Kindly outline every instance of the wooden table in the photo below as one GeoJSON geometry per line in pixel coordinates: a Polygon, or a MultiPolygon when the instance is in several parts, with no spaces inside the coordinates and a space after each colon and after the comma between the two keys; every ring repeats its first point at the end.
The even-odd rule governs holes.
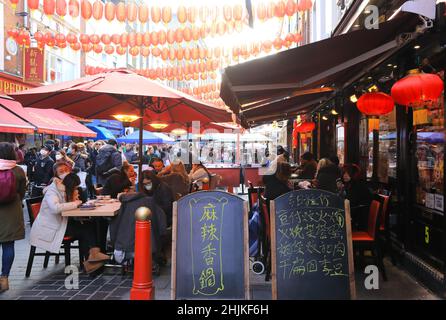
{"type": "Polygon", "coordinates": [[[62,216],[71,217],[112,217],[117,215],[117,213],[121,206],[121,203],[118,201],[116,202],[104,204],[95,208],[94,210],[82,210],[78,208],[73,210],[65,211],[62,212],[62,216]]]}

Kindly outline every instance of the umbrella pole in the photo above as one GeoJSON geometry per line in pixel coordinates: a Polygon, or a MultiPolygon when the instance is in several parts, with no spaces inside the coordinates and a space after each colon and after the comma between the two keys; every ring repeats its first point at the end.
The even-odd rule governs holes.
{"type": "Polygon", "coordinates": [[[138,182],[140,192],[142,189],[142,180],[143,182],[142,175],[143,155],[143,130],[144,124],[143,126],[144,107],[142,103],[141,102],[140,111],[139,131],[139,158],[138,177],[138,182]]]}

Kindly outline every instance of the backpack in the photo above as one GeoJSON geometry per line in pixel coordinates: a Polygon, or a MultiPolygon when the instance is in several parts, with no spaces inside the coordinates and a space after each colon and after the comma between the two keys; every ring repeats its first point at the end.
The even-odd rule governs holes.
{"type": "Polygon", "coordinates": [[[112,157],[113,153],[112,153],[106,152],[108,153],[99,153],[96,158],[96,170],[99,175],[104,173],[111,169],[113,166],[112,161],[112,157]]]}
{"type": "Polygon", "coordinates": [[[2,170],[4,171],[0,171],[0,185],[2,186],[0,189],[0,204],[3,204],[11,202],[15,199],[17,195],[16,182],[16,178],[13,172],[13,170],[2,170]]]}

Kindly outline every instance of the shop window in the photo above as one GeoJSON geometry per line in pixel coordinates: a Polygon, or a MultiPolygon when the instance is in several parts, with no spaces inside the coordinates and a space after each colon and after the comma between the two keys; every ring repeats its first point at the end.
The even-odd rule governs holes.
{"type": "Polygon", "coordinates": [[[336,142],[337,156],[340,162],[340,165],[343,165],[345,161],[345,129],[344,125],[340,124],[339,123],[336,127],[336,133],[337,131],[336,138],[336,142]]]}
{"type": "Polygon", "coordinates": [[[443,212],[444,182],[444,145],[445,141],[444,122],[444,99],[439,99],[442,101],[428,110],[428,124],[418,127],[416,133],[416,146],[415,163],[417,167],[417,174],[415,178],[416,184],[416,202],[428,208],[438,210],[443,212]]]}
{"type": "Polygon", "coordinates": [[[379,151],[378,168],[377,173],[379,182],[388,183],[389,178],[396,178],[397,158],[397,146],[396,123],[396,113],[395,108],[390,114],[380,117],[379,145],[379,151]]]}

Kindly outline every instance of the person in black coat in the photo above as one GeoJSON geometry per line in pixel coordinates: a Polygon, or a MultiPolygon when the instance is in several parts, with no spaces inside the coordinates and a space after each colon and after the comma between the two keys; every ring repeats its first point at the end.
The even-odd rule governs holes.
{"type": "Polygon", "coordinates": [[[264,175],[263,180],[265,187],[265,191],[264,195],[267,200],[273,200],[282,195],[292,190],[289,186],[288,181],[291,175],[291,168],[289,163],[285,162],[277,162],[276,174],[270,175],[264,175]]]}
{"type": "Polygon", "coordinates": [[[126,161],[124,161],[121,170],[114,169],[112,174],[108,177],[104,186],[101,192],[101,195],[109,195],[113,198],[117,198],[118,194],[124,192],[129,189],[135,188],[136,178],[136,173],[133,166],[126,161]]]}
{"type": "Polygon", "coordinates": [[[341,177],[341,173],[340,175],[339,167],[332,163],[329,159],[324,158],[319,161],[316,176],[316,188],[319,189],[328,191],[334,193],[338,193],[337,182],[341,177]]]}
{"type": "MultiPolygon", "coordinates": [[[[40,151],[39,155],[34,166],[34,180],[35,186],[45,186],[49,184],[53,176],[53,166],[55,162],[50,156],[50,154],[53,150],[50,145],[45,145],[40,151]]],[[[41,196],[43,189],[34,187],[32,191],[33,197],[41,196]]]]}

